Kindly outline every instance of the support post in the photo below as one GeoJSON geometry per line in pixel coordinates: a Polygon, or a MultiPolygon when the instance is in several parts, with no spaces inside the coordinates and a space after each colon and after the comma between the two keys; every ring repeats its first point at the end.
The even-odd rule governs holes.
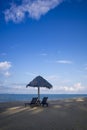
{"type": "Polygon", "coordinates": [[[40,100],[40,87],[38,87],[38,100],[40,100]]]}

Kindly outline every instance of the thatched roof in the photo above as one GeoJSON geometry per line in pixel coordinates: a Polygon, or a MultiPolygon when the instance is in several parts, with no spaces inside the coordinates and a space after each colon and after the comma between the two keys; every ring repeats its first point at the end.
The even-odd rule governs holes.
{"type": "Polygon", "coordinates": [[[25,86],[27,87],[29,86],[34,87],[44,87],[49,88],[49,89],[53,87],[49,82],[42,77],[41,76],[37,76],[37,77],[33,79],[30,83],[25,86]]]}

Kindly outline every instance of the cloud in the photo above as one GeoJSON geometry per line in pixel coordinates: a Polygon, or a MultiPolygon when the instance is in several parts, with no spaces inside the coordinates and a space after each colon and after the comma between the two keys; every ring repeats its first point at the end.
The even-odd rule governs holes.
{"type": "Polygon", "coordinates": [[[41,89],[41,93],[45,93],[49,94],[47,93],[52,94],[50,93],[55,94],[82,94],[80,93],[84,94],[83,93],[85,94],[87,92],[87,88],[84,86],[79,82],[78,82],[75,84],[71,85],[71,86],[67,84],[68,85],[63,86],[65,85],[60,86],[62,85],[55,85],[57,86],[54,85],[52,89],[48,90],[46,89],[42,90],[44,89],[41,89]]]}
{"type": "Polygon", "coordinates": [[[13,83],[2,81],[4,82],[0,81],[0,93],[7,93],[11,94],[9,93],[13,94],[11,93],[18,94],[23,94],[21,93],[25,94],[29,94],[27,93],[34,94],[36,93],[37,95],[37,88],[30,87],[29,90],[27,87],[26,89],[26,84],[24,83],[13,83]]]}
{"type": "Polygon", "coordinates": [[[85,90],[85,88],[86,87],[82,86],[83,85],[79,82],[77,83],[72,86],[63,86],[57,87],[58,91],[60,91],[70,93],[77,93],[81,92],[85,90]]]}
{"type": "Polygon", "coordinates": [[[49,11],[57,6],[62,2],[65,0],[22,0],[21,4],[19,5],[15,4],[17,3],[12,3],[10,8],[5,10],[4,12],[5,16],[5,19],[8,23],[8,21],[12,21],[16,23],[23,21],[23,20],[25,17],[27,13],[29,18],[30,17],[34,19],[38,19],[43,15],[44,15],[49,11]]]}
{"type": "Polygon", "coordinates": [[[10,72],[6,71],[4,74],[4,76],[8,77],[11,76],[10,72]]]}
{"type": "Polygon", "coordinates": [[[0,70],[7,70],[11,67],[11,63],[6,61],[4,62],[0,62],[0,70]]]}
{"type": "Polygon", "coordinates": [[[5,19],[7,22],[11,20],[16,23],[19,22],[20,22],[24,19],[25,15],[25,12],[23,7],[21,6],[17,6],[16,4],[12,4],[10,9],[8,9],[4,12],[5,16],[5,19]]]}
{"type": "Polygon", "coordinates": [[[5,61],[4,62],[0,62],[0,74],[6,76],[6,77],[10,76],[10,74],[9,69],[10,69],[12,65],[11,66],[11,62],[5,61]]]}
{"type": "Polygon", "coordinates": [[[32,76],[36,76],[37,74],[31,72],[27,72],[24,74],[32,76]]]}
{"type": "Polygon", "coordinates": [[[72,64],[72,61],[66,60],[59,60],[55,62],[58,62],[56,63],[65,64],[72,64]]]}
{"type": "MultiPolygon", "coordinates": [[[[3,81],[0,81],[0,92],[3,93],[25,93],[25,94],[29,93],[33,94],[37,94],[37,88],[33,88],[33,87],[26,88],[26,83],[11,83],[3,81]]],[[[41,91],[42,95],[44,92],[45,94],[48,93],[46,94],[50,93],[48,94],[53,93],[51,94],[56,93],[54,94],[63,93],[67,93],[65,94],[73,93],[71,94],[76,93],[83,93],[87,92],[87,88],[83,86],[80,82],[77,83],[71,86],[65,85],[67,86],[53,86],[53,88],[49,90],[50,89],[42,88],[41,91]]]]}

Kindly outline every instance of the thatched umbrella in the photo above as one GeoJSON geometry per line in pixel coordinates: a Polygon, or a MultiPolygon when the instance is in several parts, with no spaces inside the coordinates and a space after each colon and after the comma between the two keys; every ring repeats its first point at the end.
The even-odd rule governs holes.
{"type": "Polygon", "coordinates": [[[26,85],[26,87],[30,86],[31,87],[37,87],[38,89],[38,100],[40,100],[40,87],[45,87],[49,89],[53,87],[49,82],[42,77],[41,76],[37,76],[37,77],[33,79],[30,83],[26,85]]]}

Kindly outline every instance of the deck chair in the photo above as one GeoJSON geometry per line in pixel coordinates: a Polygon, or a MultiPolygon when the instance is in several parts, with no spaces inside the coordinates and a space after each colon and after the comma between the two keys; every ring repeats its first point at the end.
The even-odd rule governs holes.
{"type": "Polygon", "coordinates": [[[43,106],[47,106],[48,108],[48,104],[47,101],[48,97],[44,97],[42,100],[41,105],[43,106]]]}
{"type": "Polygon", "coordinates": [[[33,97],[30,103],[25,103],[25,107],[28,105],[32,106],[30,105],[36,105],[38,100],[38,98],[37,97],[33,97]]]}

